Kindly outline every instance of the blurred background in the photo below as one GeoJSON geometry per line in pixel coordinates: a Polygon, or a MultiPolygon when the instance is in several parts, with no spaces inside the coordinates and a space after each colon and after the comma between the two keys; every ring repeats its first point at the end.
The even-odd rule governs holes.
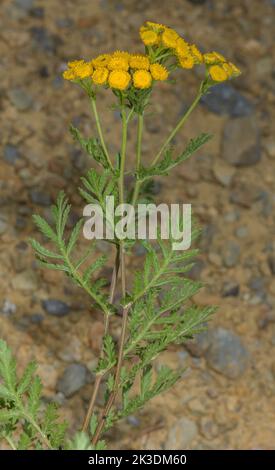
{"type": "MultiPolygon", "coordinates": [[[[62,80],[62,73],[68,60],[79,58],[89,59],[100,53],[121,49],[142,52],[138,31],[145,19],[167,24],[205,51],[217,50],[238,65],[244,74],[238,79],[215,88],[199,106],[175,142],[180,150],[186,145],[186,137],[193,137],[200,132],[210,132],[215,136],[202,150],[168,177],[155,182],[154,193],[158,201],[192,203],[193,211],[204,230],[200,243],[201,254],[190,275],[205,282],[206,286],[195,298],[199,305],[216,304],[220,307],[207,332],[188,345],[172,348],[158,362],[164,361],[172,366],[188,366],[183,380],[169,392],[153,401],[137,415],[129,417],[109,436],[110,448],[173,449],[275,449],[275,243],[274,239],[275,139],[274,131],[275,97],[275,0],[171,0],[167,1],[131,0],[0,0],[0,133],[1,149],[0,172],[0,335],[8,341],[17,356],[20,370],[31,358],[36,358],[45,388],[44,399],[59,402],[73,430],[81,424],[90,395],[93,379],[89,369],[95,365],[103,329],[100,313],[90,308],[90,301],[61,274],[39,269],[27,240],[36,233],[31,218],[33,211],[49,217],[50,206],[61,189],[65,189],[73,205],[72,224],[81,212],[83,204],[77,192],[80,176],[91,163],[72,140],[67,128],[71,122],[89,136],[96,134],[87,99],[79,88],[62,80]]],[[[178,74],[176,84],[159,84],[147,117],[143,154],[144,162],[149,161],[162,142],[163,136],[177,121],[196,93],[200,72],[186,70],[178,74]]],[[[120,139],[119,115],[111,109],[114,99],[110,92],[102,91],[99,100],[106,138],[114,155],[120,139]]],[[[137,248],[127,267],[133,271],[141,264],[143,251],[137,248]]],[[[135,134],[134,125],[130,131],[130,144],[127,160],[130,168],[135,134]]],[[[120,319],[115,317],[112,324],[114,335],[118,335],[120,319]]],[[[109,253],[105,242],[100,242],[97,250],[109,253]]],[[[105,277],[110,276],[110,269],[106,267],[105,277]]],[[[102,402],[103,390],[98,405],[102,402]]]]}

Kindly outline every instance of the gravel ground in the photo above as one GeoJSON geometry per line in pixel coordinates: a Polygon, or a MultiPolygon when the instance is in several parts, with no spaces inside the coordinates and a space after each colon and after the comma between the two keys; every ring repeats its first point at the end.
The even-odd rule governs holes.
{"type": "MultiPolygon", "coordinates": [[[[141,412],[119,425],[109,436],[110,448],[175,449],[274,449],[275,411],[275,244],[274,240],[275,168],[274,106],[275,102],[275,58],[274,39],[275,3],[271,0],[171,0],[167,2],[140,0],[109,1],[105,0],[2,0],[0,22],[0,109],[1,113],[0,210],[0,333],[14,349],[21,369],[32,357],[36,358],[45,388],[45,399],[60,402],[74,430],[82,421],[91,391],[93,377],[89,370],[96,362],[102,325],[100,313],[91,309],[87,298],[59,273],[41,271],[27,242],[28,237],[36,233],[30,215],[35,211],[47,217],[51,205],[60,189],[66,189],[74,208],[73,220],[81,211],[82,203],[76,191],[80,176],[90,163],[73,142],[67,130],[71,121],[89,135],[95,131],[86,98],[77,87],[63,81],[61,75],[68,60],[80,57],[87,58],[115,48],[142,51],[137,29],[147,19],[170,25],[205,50],[216,49],[227,56],[243,70],[242,76],[232,84],[222,85],[206,98],[193,115],[176,142],[179,148],[191,137],[202,131],[213,133],[215,137],[199,153],[168,177],[154,186],[158,201],[192,202],[193,211],[204,228],[200,243],[201,255],[191,274],[193,278],[203,280],[207,286],[195,297],[199,305],[216,304],[220,306],[208,333],[203,333],[191,344],[170,349],[158,362],[188,366],[184,379],[169,392],[153,401],[141,412]]],[[[194,72],[183,72],[173,87],[165,84],[158,87],[147,123],[143,152],[145,162],[159,148],[160,138],[176,121],[195,93],[199,78],[194,72]]],[[[120,137],[118,115],[111,110],[112,95],[103,92],[99,107],[104,111],[104,127],[111,151],[116,152],[120,137]]],[[[128,262],[128,268],[132,271],[140,265],[141,257],[139,252],[128,262]]],[[[135,134],[132,130],[128,158],[131,165],[135,134]]],[[[114,319],[112,324],[114,335],[118,335],[119,319],[114,319]]],[[[98,250],[105,251],[105,244],[98,244],[98,250]]]]}

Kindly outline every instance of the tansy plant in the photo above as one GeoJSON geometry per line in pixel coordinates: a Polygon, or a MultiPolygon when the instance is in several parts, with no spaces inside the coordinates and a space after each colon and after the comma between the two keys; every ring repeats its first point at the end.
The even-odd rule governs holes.
{"type": "MultiPolygon", "coordinates": [[[[184,276],[192,267],[191,260],[197,254],[197,250],[174,251],[172,234],[168,240],[140,241],[117,238],[110,240],[110,256],[116,251],[109,295],[106,291],[106,281],[100,277],[95,280],[94,275],[106,264],[106,256],[98,256],[96,260],[89,261],[94,244],[80,256],[80,245],[84,220],[79,220],[71,232],[64,234],[71,207],[62,191],[52,209],[52,225],[38,215],[34,216],[35,224],[54,247],[44,246],[35,240],[30,240],[38,258],[43,267],[62,271],[80,287],[102,313],[104,320],[104,333],[90,401],[82,427],[71,440],[66,435],[66,424],[59,418],[54,404],[45,405],[41,399],[41,381],[35,374],[36,364],[29,364],[21,378],[17,377],[15,360],[5,342],[0,342],[0,415],[1,435],[13,449],[101,449],[105,447],[104,434],[121,419],[135,413],[152,398],[172,387],[182,375],[182,370],[172,370],[167,367],[153,368],[154,360],[173,343],[182,343],[205,327],[205,323],[215,309],[211,307],[197,307],[189,300],[202,286],[184,276]],[[143,267],[134,274],[132,283],[128,282],[125,260],[130,254],[135,243],[141,243],[146,253],[143,267]],[[121,329],[119,341],[113,339],[110,318],[121,314],[121,329]],[[97,395],[103,383],[106,388],[104,406],[98,410],[97,395]],[[114,303],[116,290],[121,298],[114,303]]],[[[91,168],[82,179],[83,186],[79,191],[85,202],[99,204],[107,218],[105,197],[113,195],[116,204],[131,203],[133,207],[150,196],[150,181],[155,176],[166,175],[209,140],[209,134],[203,134],[191,140],[180,154],[176,154],[170,144],[202,97],[216,84],[237,77],[240,73],[239,69],[217,52],[201,53],[196,45],[190,44],[171,28],[147,21],[140,29],[140,37],[145,47],[144,54],[121,51],[102,54],[87,62],[81,59],[69,63],[63,77],[84,90],[90,102],[97,129],[97,138],[85,138],[76,127],[70,126],[73,137],[97,164],[97,169],[91,168]],[[174,128],[150,163],[142,162],[142,139],[144,119],[154,89],[159,81],[168,82],[174,72],[197,67],[203,68],[205,73],[193,102],[174,128]],[[121,149],[114,159],[105,141],[97,109],[97,95],[101,88],[112,92],[120,112],[122,127],[121,149]],[[124,185],[128,127],[137,123],[135,168],[126,172],[133,175],[134,186],[127,192],[124,185]]],[[[197,235],[193,229],[193,238],[197,235]]]]}

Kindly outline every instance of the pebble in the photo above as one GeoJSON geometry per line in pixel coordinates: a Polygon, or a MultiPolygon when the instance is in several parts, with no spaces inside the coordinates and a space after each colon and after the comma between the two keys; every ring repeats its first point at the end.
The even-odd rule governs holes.
{"type": "Polygon", "coordinates": [[[17,308],[15,304],[8,299],[5,299],[2,307],[1,311],[5,316],[9,316],[14,314],[16,312],[17,308]]]}
{"type": "Polygon", "coordinates": [[[252,183],[249,184],[244,182],[241,182],[230,192],[229,197],[229,201],[234,204],[241,206],[241,207],[250,208],[252,204],[258,201],[262,198],[263,194],[261,189],[252,183]]]}
{"type": "Polygon", "coordinates": [[[264,147],[269,157],[274,158],[275,158],[275,140],[269,140],[264,143],[264,147]]]}
{"type": "Polygon", "coordinates": [[[29,13],[31,17],[35,18],[40,19],[44,18],[44,14],[45,12],[43,7],[34,7],[30,9],[29,13]]]}
{"type": "Polygon", "coordinates": [[[31,96],[24,90],[20,88],[14,88],[8,91],[8,96],[12,104],[20,111],[25,111],[31,108],[33,104],[33,100],[31,96]]]}
{"type": "Polygon", "coordinates": [[[217,181],[222,185],[226,187],[231,185],[232,180],[235,173],[235,169],[228,165],[223,162],[217,161],[214,165],[213,169],[213,173],[217,181]]]}
{"type": "Polygon", "coordinates": [[[211,332],[211,343],[206,353],[206,357],[207,363],[212,369],[230,379],[237,379],[243,374],[247,367],[249,355],[240,338],[235,334],[229,330],[222,328],[218,328],[211,332]]]}
{"type": "Polygon", "coordinates": [[[226,84],[219,84],[219,85],[212,87],[210,93],[206,95],[201,99],[201,103],[207,107],[210,111],[219,115],[226,114],[233,118],[247,116],[251,115],[253,111],[253,105],[248,99],[238,92],[235,88],[230,85],[226,84]]]}
{"type": "Polygon", "coordinates": [[[259,162],[261,159],[260,132],[254,119],[247,117],[229,121],[226,125],[224,130],[224,134],[222,154],[224,160],[228,163],[237,167],[252,166],[259,162]]]}
{"type": "Polygon", "coordinates": [[[58,379],[56,387],[57,392],[62,393],[67,399],[73,395],[78,391],[88,382],[88,378],[89,372],[85,365],[79,364],[74,363],[69,365],[65,370],[62,376],[58,379]]]}
{"type": "Polygon", "coordinates": [[[191,3],[197,5],[201,5],[205,4],[207,0],[188,0],[190,4],[191,3]]]}
{"type": "Polygon", "coordinates": [[[223,286],[222,296],[225,297],[236,297],[238,296],[240,291],[240,287],[238,283],[234,282],[226,282],[223,286]]]}
{"type": "Polygon", "coordinates": [[[222,253],[222,257],[225,267],[230,268],[236,266],[239,260],[240,254],[240,248],[239,244],[232,240],[228,240],[230,241],[226,242],[223,248],[222,253]]]}
{"type": "Polygon", "coordinates": [[[15,0],[15,5],[18,7],[28,11],[29,10],[33,7],[33,1],[35,0],[15,0]]]}
{"type": "Polygon", "coordinates": [[[275,255],[270,255],[268,258],[268,265],[270,269],[272,275],[275,275],[275,255]]]}
{"type": "Polygon", "coordinates": [[[216,422],[212,420],[205,416],[206,417],[202,417],[200,421],[200,431],[201,433],[205,438],[210,440],[218,436],[219,432],[219,428],[216,422]]]}
{"type": "Polygon", "coordinates": [[[165,444],[165,449],[167,450],[171,449],[178,450],[187,448],[198,434],[198,429],[196,423],[188,418],[184,417],[176,422],[171,428],[168,434],[165,444]]]}
{"type": "Polygon", "coordinates": [[[49,194],[39,190],[31,190],[30,193],[30,197],[32,202],[35,204],[42,206],[50,206],[51,204],[51,198],[49,194]]]}
{"type": "Polygon", "coordinates": [[[241,226],[239,227],[235,230],[236,237],[237,236],[239,238],[246,238],[248,234],[248,230],[246,226],[241,226]]]}
{"type": "Polygon", "coordinates": [[[204,356],[210,345],[211,339],[211,335],[209,330],[200,333],[196,335],[194,339],[191,341],[186,342],[185,347],[192,356],[198,358],[204,356]]]}
{"type": "Polygon", "coordinates": [[[61,39],[56,35],[50,34],[46,28],[44,27],[39,27],[35,26],[37,27],[32,27],[30,31],[36,45],[39,49],[47,53],[52,54],[56,54],[58,46],[62,43],[61,39]]]}
{"type": "Polygon", "coordinates": [[[13,289],[22,291],[26,291],[29,292],[37,290],[38,286],[38,282],[34,271],[29,269],[17,274],[13,277],[11,282],[13,289]]]}
{"type": "Polygon", "coordinates": [[[61,300],[53,299],[42,300],[42,306],[45,311],[50,315],[61,317],[68,315],[70,312],[70,306],[61,300]]]}
{"type": "Polygon", "coordinates": [[[10,144],[6,144],[4,148],[4,159],[6,162],[7,163],[11,165],[14,165],[16,161],[20,158],[20,153],[18,149],[15,145],[10,144]]]}
{"type": "Polygon", "coordinates": [[[8,227],[8,225],[6,221],[1,219],[0,220],[0,235],[4,234],[6,231],[8,227]]]}

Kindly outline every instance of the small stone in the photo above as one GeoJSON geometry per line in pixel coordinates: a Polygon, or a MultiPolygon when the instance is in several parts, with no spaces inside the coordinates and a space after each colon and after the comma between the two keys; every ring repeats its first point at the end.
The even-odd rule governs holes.
{"type": "Polygon", "coordinates": [[[11,165],[14,165],[16,161],[20,158],[20,153],[18,149],[15,145],[10,144],[6,144],[4,148],[4,159],[6,162],[7,163],[11,165]]]}
{"type": "Polygon", "coordinates": [[[226,213],[223,218],[226,222],[230,222],[231,223],[239,220],[240,216],[239,212],[237,211],[233,211],[226,213]]]}
{"type": "Polygon", "coordinates": [[[33,104],[33,100],[32,98],[27,92],[20,88],[15,88],[8,91],[8,95],[11,102],[19,111],[25,111],[31,108],[33,104]]]}
{"type": "Polygon", "coordinates": [[[54,299],[48,299],[42,301],[42,306],[45,311],[50,315],[61,317],[68,315],[70,313],[70,309],[69,305],[64,302],[60,300],[54,299]]]}
{"type": "Polygon", "coordinates": [[[222,185],[226,187],[230,185],[232,181],[232,179],[235,173],[235,169],[228,165],[222,162],[218,161],[214,163],[213,171],[214,175],[217,181],[222,185]]]}
{"type": "Polygon", "coordinates": [[[88,374],[88,370],[85,365],[81,364],[76,364],[76,363],[68,366],[65,370],[62,376],[58,379],[56,388],[57,392],[62,393],[67,399],[73,395],[83,387],[87,382],[88,374]]]}
{"type": "Polygon", "coordinates": [[[251,290],[261,293],[265,286],[265,281],[263,277],[252,277],[249,282],[249,286],[251,290]]]}
{"type": "Polygon", "coordinates": [[[216,253],[212,252],[210,252],[208,256],[208,258],[211,264],[215,265],[213,266],[221,267],[222,265],[222,259],[220,255],[216,253]]]}
{"type": "Polygon", "coordinates": [[[202,104],[206,106],[211,112],[221,115],[226,114],[234,118],[239,117],[247,116],[251,115],[253,110],[253,106],[251,102],[245,97],[236,90],[231,85],[225,84],[221,84],[211,88],[211,92],[203,97],[201,100],[202,104]]]}
{"type": "Polygon", "coordinates": [[[0,235],[4,234],[6,231],[8,227],[8,225],[6,221],[1,219],[0,220],[0,235]]]}
{"type": "Polygon", "coordinates": [[[196,414],[199,415],[205,414],[206,410],[205,402],[202,402],[200,399],[196,398],[192,398],[188,403],[188,408],[191,412],[196,414]]]}
{"type": "Polygon", "coordinates": [[[135,427],[141,426],[140,425],[140,421],[136,416],[132,415],[128,416],[127,420],[129,424],[135,427]]]}
{"type": "Polygon", "coordinates": [[[270,269],[272,275],[275,275],[275,255],[270,255],[268,258],[268,265],[270,269]]]}
{"type": "Polygon", "coordinates": [[[172,449],[175,450],[186,449],[191,443],[198,434],[198,430],[195,422],[185,417],[180,419],[173,425],[168,434],[165,444],[165,449],[168,450],[172,449]]]}
{"type": "Polygon", "coordinates": [[[248,230],[246,226],[241,226],[236,229],[235,233],[238,238],[243,238],[247,237],[248,233],[248,230]]]}
{"type": "Polygon", "coordinates": [[[229,199],[231,203],[241,206],[241,207],[250,208],[252,204],[262,199],[263,193],[261,189],[251,183],[239,183],[230,193],[229,199]]]}
{"type": "Polygon", "coordinates": [[[240,291],[240,287],[238,283],[234,282],[226,282],[223,287],[222,296],[225,297],[236,297],[238,296],[240,291]]]}
{"type": "Polygon", "coordinates": [[[51,204],[51,198],[49,194],[39,190],[31,190],[30,192],[30,196],[33,203],[42,206],[50,206],[51,204]]]}
{"type": "Polygon", "coordinates": [[[275,140],[269,140],[263,143],[264,147],[269,157],[274,158],[275,158],[275,140]]]}
{"type": "Polygon", "coordinates": [[[261,159],[260,135],[258,127],[254,119],[245,117],[229,121],[226,125],[224,131],[223,149],[222,152],[224,160],[230,164],[238,167],[251,166],[257,164],[261,159]]]}
{"type": "Polygon", "coordinates": [[[56,54],[58,46],[62,43],[61,39],[56,35],[52,34],[51,35],[45,27],[32,27],[30,31],[33,38],[37,47],[43,51],[47,53],[54,54],[56,54]]]}
{"type": "Polygon", "coordinates": [[[11,282],[12,286],[15,290],[28,291],[33,291],[37,290],[38,286],[38,284],[37,279],[33,270],[26,270],[16,275],[15,275],[12,280],[11,282]]]}
{"type": "Polygon", "coordinates": [[[191,355],[197,358],[199,358],[203,356],[209,348],[211,340],[211,336],[209,331],[203,331],[195,336],[194,340],[186,342],[185,347],[191,355]]]}
{"type": "Polygon", "coordinates": [[[18,7],[23,9],[24,10],[28,11],[32,8],[33,4],[33,0],[15,0],[15,5],[18,7]]]}
{"type": "Polygon", "coordinates": [[[249,355],[240,338],[229,330],[222,328],[218,328],[211,332],[211,343],[206,353],[207,364],[217,372],[231,379],[236,379],[242,375],[247,367],[249,355]]]}
{"type": "Polygon", "coordinates": [[[195,5],[201,5],[205,4],[207,0],[188,0],[190,4],[191,3],[195,5]]]}
{"type": "Polygon", "coordinates": [[[9,316],[14,314],[16,312],[17,308],[15,304],[9,300],[5,298],[1,311],[5,316],[9,316]]]}
{"type": "Polygon", "coordinates": [[[44,8],[42,7],[34,7],[30,9],[29,13],[31,17],[39,19],[44,18],[44,8]]]}
{"type": "Polygon", "coordinates": [[[42,323],[44,319],[44,315],[40,313],[34,313],[29,316],[31,324],[32,323],[38,325],[42,323]]]}
{"type": "Polygon", "coordinates": [[[200,430],[203,435],[206,439],[212,439],[218,436],[219,432],[219,428],[217,424],[212,420],[207,417],[202,417],[200,423],[200,430]]]}
{"type": "Polygon", "coordinates": [[[240,254],[240,246],[235,241],[231,240],[229,240],[225,245],[222,252],[222,256],[224,265],[229,268],[236,266],[239,260],[240,254]]]}

